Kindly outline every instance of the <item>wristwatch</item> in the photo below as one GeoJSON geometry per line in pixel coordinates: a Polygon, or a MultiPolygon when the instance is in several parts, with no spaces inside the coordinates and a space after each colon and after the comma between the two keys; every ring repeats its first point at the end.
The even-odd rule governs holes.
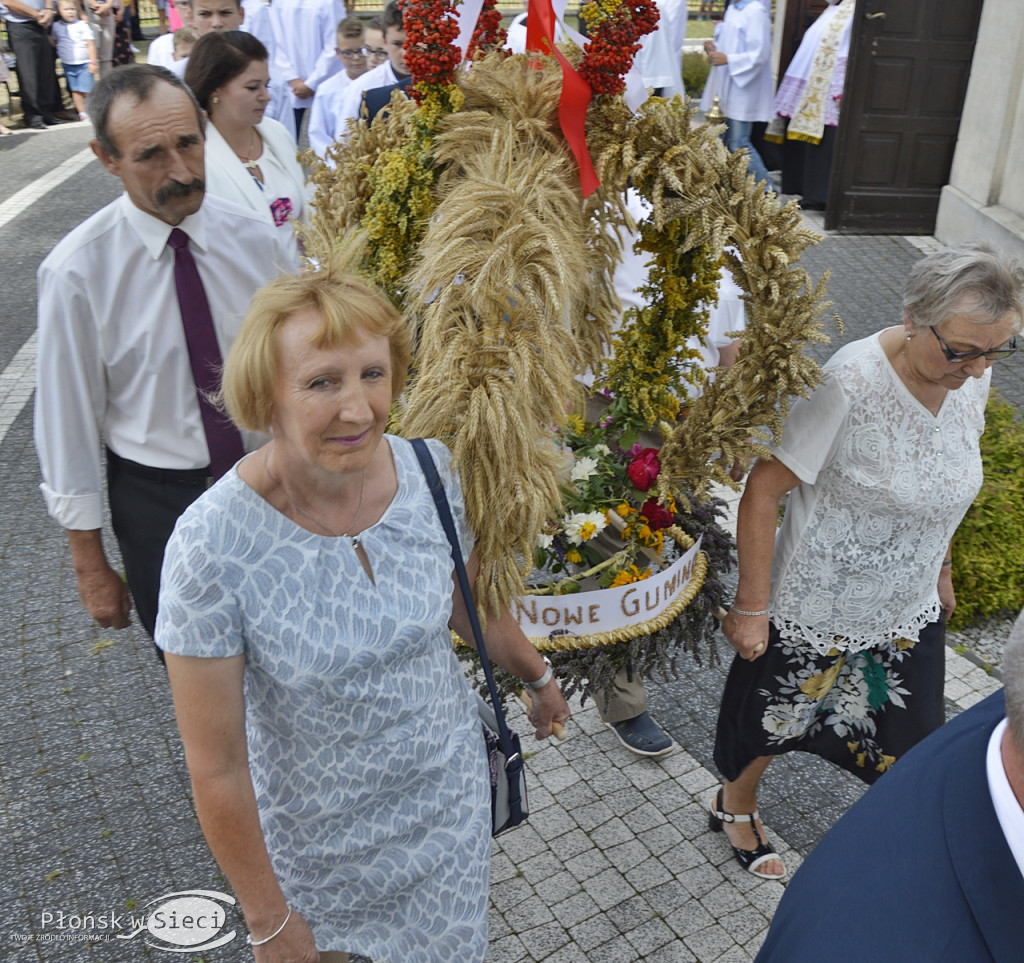
{"type": "Polygon", "coordinates": [[[534,690],[538,690],[544,687],[551,679],[553,675],[553,670],[550,661],[546,656],[542,656],[543,660],[546,665],[546,670],[540,678],[534,681],[524,681],[524,685],[528,688],[534,690]]]}

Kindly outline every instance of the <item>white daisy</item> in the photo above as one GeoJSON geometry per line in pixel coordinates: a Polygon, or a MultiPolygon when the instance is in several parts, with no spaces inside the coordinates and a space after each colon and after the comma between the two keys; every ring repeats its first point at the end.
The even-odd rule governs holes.
{"type": "Polygon", "coordinates": [[[584,541],[588,541],[601,531],[608,525],[603,512],[588,512],[586,513],[575,513],[563,519],[563,528],[566,536],[573,545],[581,545],[584,541]]]}
{"type": "Polygon", "coordinates": [[[598,466],[597,460],[588,456],[584,456],[577,459],[573,465],[570,472],[570,481],[584,481],[594,474],[598,466]]]}

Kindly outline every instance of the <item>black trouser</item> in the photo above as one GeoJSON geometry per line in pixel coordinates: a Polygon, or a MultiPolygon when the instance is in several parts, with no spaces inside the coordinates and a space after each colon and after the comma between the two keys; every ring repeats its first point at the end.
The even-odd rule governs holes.
{"type": "MultiPolygon", "coordinates": [[[[208,488],[209,469],[182,471],[151,468],[119,457],[108,449],[107,454],[108,494],[114,532],[120,548],[128,585],[139,621],[153,638],[157,613],[160,577],[165,548],[177,520],[187,507],[208,488]]],[[[164,655],[157,649],[161,662],[164,655]]]]}
{"type": "Polygon", "coordinates": [[[35,117],[49,116],[63,108],[62,97],[55,69],[55,55],[46,30],[34,22],[6,22],[12,51],[16,58],[16,71],[22,108],[26,125],[35,117]]]}

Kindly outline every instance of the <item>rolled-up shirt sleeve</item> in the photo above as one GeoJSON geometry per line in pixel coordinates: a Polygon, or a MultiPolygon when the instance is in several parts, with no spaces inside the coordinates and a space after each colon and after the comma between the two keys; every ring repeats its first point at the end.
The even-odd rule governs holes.
{"type": "Polygon", "coordinates": [[[39,269],[38,334],[34,435],[43,478],[41,488],[50,516],[66,529],[91,530],[102,526],[101,437],[99,426],[105,405],[105,381],[98,335],[86,293],[74,277],[59,273],[45,263],[39,269]]]}

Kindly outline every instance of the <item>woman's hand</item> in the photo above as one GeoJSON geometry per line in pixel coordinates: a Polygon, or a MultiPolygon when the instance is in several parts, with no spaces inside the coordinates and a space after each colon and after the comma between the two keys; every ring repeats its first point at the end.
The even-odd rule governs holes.
{"type": "MultiPolygon", "coordinates": [[[[526,637],[512,614],[506,610],[500,614],[490,613],[483,635],[488,655],[492,661],[511,674],[525,681],[540,680],[548,667],[538,652],[526,637]]],[[[526,689],[533,701],[527,715],[535,729],[535,737],[541,741],[552,735],[552,723],[564,725],[571,713],[554,677],[538,690],[526,689]]],[[[453,575],[452,613],[449,624],[465,642],[475,645],[473,629],[468,614],[467,603],[453,575]]],[[[480,566],[478,554],[475,548],[465,565],[471,588],[475,584],[480,566]]]]}
{"type": "Polygon", "coordinates": [[[739,656],[749,661],[754,661],[767,651],[769,631],[769,615],[743,616],[730,611],[723,620],[721,629],[739,656]]]}
{"type": "MultiPolygon", "coordinates": [[[[266,944],[252,947],[256,963],[318,963],[319,957],[312,931],[307,922],[298,912],[293,911],[282,931],[266,944]]],[[[252,936],[257,940],[266,937],[257,933],[252,936]]]]}
{"type": "Polygon", "coordinates": [[[941,608],[944,618],[948,622],[956,608],[956,599],[952,581],[950,565],[943,565],[940,570],[937,588],[941,608]]]}
{"type": "Polygon", "coordinates": [[[524,702],[527,706],[527,717],[535,731],[535,739],[540,740],[546,739],[554,733],[554,725],[558,725],[562,732],[560,738],[565,738],[564,727],[570,716],[570,710],[554,677],[539,690],[524,689],[524,702]]]}
{"type": "Polygon", "coordinates": [[[740,657],[752,661],[767,651],[769,624],[768,615],[738,615],[737,611],[758,612],[767,609],[771,591],[770,576],[772,568],[779,503],[783,495],[795,488],[800,482],[799,478],[778,460],[760,459],[752,468],[737,512],[737,546],[739,565],[739,576],[736,595],[736,608],[723,619],[722,630],[740,657]]]}

